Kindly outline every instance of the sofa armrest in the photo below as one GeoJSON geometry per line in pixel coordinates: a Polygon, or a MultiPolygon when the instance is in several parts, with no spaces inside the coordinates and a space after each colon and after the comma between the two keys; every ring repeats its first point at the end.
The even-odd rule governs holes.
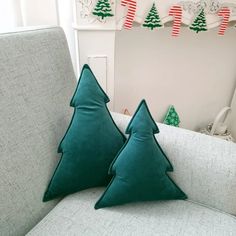
{"type": "MultiPolygon", "coordinates": [[[[156,138],[174,167],[174,172],[168,173],[171,177],[181,188],[188,196],[190,200],[213,207],[228,213],[236,215],[236,144],[188,130],[173,127],[157,123],[161,133],[156,135],[156,138]]],[[[112,113],[113,118],[120,129],[124,133],[131,117],[120,114],[112,113]]]]}

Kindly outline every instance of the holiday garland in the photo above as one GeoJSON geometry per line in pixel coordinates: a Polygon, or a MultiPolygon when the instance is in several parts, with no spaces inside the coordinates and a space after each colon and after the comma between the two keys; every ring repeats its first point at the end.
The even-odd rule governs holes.
{"type": "Polygon", "coordinates": [[[220,27],[218,33],[221,37],[222,36],[224,35],[229,23],[230,15],[231,12],[229,8],[227,7],[222,8],[218,13],[218,16],[223,18],[223,20],[221,24],[220,23],[220,27]]]}
{"type": "Polygon", "coordinates": [[[176,37],[179,36],[180,32],[180,29],[182,21],[182,7],[178,5],[175,5],[171,7],[169,12],[169,16],[173,16],[174,17],[172,31],[172,36],[176,37]]]}
{"type": "MultiPolygon", "coordinates": [[[[182,24],[183,11],[186,11],[186,6],[182,4],[178,5],[173,5],[169,10],[168,15],[173,17],[172,36],[178,36],[180,33],[181,24],[182,24]]],[[[195,13],[198,12],[195,18],[189,27],[189,28],[197,33],[208,30],[206,16],[209,12],[209,8],[201,6],[201,8],[199,7],[195,13]]],[[[153,30],[156,28],[160,28],[164,26],[162,22],[157,8],[155,2],[154,2],[144,21],[142,26],[151,29],[149,30],[153,30]]],[[[222,18],[218,33],[220,36],[224,35],[227,28],[233,11],[230,7],[225,7],[220,5],[210,14],[217,14],[219,18],[222,18]]],[[[137,5],[137,0],[121,0],[121,6],[127,7],[127,11],[126,16],[124,22],[124,29],[132,29],[133,23],[136,15],[137,5]]],[[[98,17],[102,20],[105,18],[114,16],[112,12],[111,3],[110,5],[110,0],[98,0],[92,12],[92,14],[98,17]]],[[[236,10],[236,3],[235,8],[236,10]]]]}

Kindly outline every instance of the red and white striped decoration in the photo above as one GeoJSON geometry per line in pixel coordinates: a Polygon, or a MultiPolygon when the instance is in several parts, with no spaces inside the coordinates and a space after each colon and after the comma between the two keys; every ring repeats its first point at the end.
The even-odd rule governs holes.
{"type": "Polygon", "coordinates": [[[218,32],[218,35],[222,36],[224,35],[226,30],[228,26],[229,20],[231,13],[230,9],[228,7],[224,7],[220,9],[218,13],[219,18],[220,17],[223,17],[223,19],[218,32]]]}
{"type": "Polygon", "coordinates": [[[124,25],[125,30],[126,29],[132,29],[134,19],[136,12],[137,6],[137,2],[134,0],[122,0],[121,3],[122,6],[128,6],[128,9],[124,25]]]}
{"type": "Polygon", "coordinates": [[[171,7],[169,11],[169,16],[173,16],[174,18],[172,32],[172,36],[176,36],[175,37],[179,36],[180,33],[180,29],[182,20],[182,7],[178,5],[175,5],[171,7]]]}

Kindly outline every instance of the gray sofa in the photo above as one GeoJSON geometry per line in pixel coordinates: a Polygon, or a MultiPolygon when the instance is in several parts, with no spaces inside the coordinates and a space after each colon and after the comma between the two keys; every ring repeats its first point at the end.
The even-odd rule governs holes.
{"type": "MultiPolygon", "coordinates": [[[[68,105],[75,88],[76,80],[73,70],[66,40],[63,31],[56,27],[0,35],[0,42],[0,236],[6,236],[10,235],[19,236],[27,234],[31,236],[78,235],[134,235],[187,236],[198,235],[221,236],[236,235],[236,180],[236,145],[231,143],[189,131],[158,124],[160,131],[157,138],[175,168],[174,172],[169,174],[190,198],[186,201],[169,201],[138,203],[98,210],[94,210],[94,204],[101,194],[104,188],[89,189],[69,196],[63,199],[42,203],[42,196],[60,157],[56,152],[59,142],[67,128],[73,111],[68,105]]],[[[114,119],[122,131],[127,127],[130,117],[113,113],[114,119]]]]}

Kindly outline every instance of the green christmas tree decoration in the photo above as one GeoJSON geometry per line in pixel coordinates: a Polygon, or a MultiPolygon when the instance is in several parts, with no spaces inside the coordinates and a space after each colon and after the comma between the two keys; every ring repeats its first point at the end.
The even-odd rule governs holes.
{"type": "Polygon", "coordinates": [[[88,65],[84,65],[80,77],[76,90],[69,105],[74,108],[74,113],[69,126],[58,148],[58,153],[62,153],[61,158],[44,195],[43,201],[48,201],[55,198],[63,196],[92,187],[99,186],[107,186],[111,178],[108,173],[108,170],[110,165],[120,149],[127,140],[115,124],[106,105],[109,101],[109,99],[98,83],[92,71],[88,65]]]}
{"type": "Polygon", "coordinates": [[[173,171],[172,166],[155,138],[154,134],[159,133],[159,130],[151,115],[146,103],[144,99],[137,109],[126,130],[126,134],[130,135],[128,140],[116,157],[110,167],[109,173],[113,175],[113,177],[106,190],[96,204],[95,209],[123,204],[131,202],[179,199],[186,199],[187,197],[184,193],[171,179],[167,174],[168,171],[173,171]]]}
{"type": "Polygon", "coordinates": [[[152,7],[149,12],[144,22],[143,27],[146,27],[151,29],[152,31],[154,28],[158,28],[163,26],[161,22],[161,20],[158,13],[154,2],[152,6],[152,7]]]}
{"type": "Polygon", "coordinates": [[[201,31],[207,31],[207,27],[206,18],[204,11],[204,9],[202,9],[200,13],[195,19],[193,23],[191,24],[190,29],[196,32],[197,33],[201,31]]]}
{"type": "Polygon", "coordinates": [[[99,17],[101,17],[101,19],[103,19],[107,17],[111,17],[113,16],[111,6],[109,0],[98,0],[98,1],[92,13],[94,14],[92,15],[95,15],[99,17]]]}
{"type": "Polygon", "coordinates": [[[179,125],[180,121],[179,116],[175,109],[173,105],[172,104],[169,108],[167,113],[164,119],[163,123],[169,125],[177,127],[179,127],[179,125]]]}

